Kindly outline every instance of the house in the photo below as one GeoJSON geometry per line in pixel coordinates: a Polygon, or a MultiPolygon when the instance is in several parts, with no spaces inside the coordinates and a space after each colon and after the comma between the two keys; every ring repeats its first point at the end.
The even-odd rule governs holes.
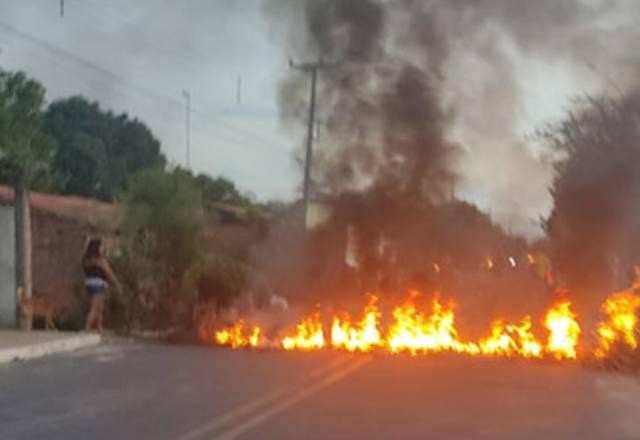
{"type": "MultiPolygon", "coordinates": [[[[109,239],[117,237],[119,225],[122,219],[122,209],[114,205],[90,199],[33,192],[30,196],[32,236],[32,250],[33,284],[34,290],[47,296],[58,305],[67,309],[76,310],[79,306],[78,297],[79,287],[82,279],[80,267],[80,263],[87,235],[101,235],[109,239]]],[[[10,187],[0,185],[0,274],[0,326],[15,327],[16,306],[15,297],[15,251],[13,211],[14,193],[10,187]]]]}
{"type": "MultiPolygon", "coordinates": [[[[87,236],[100,235],[106,239],[108,249],[116,249],[120,226],[124,217],[124,209],[120,206],[86,198],[31,192],[30,197],[32,233],[32,250],[33,286],[35,291],[52,299],[57,305],[66,309],[74,315],[82,311],[85,299],[82,293],[82,273],[80,264],[87,236]]],[[[263,221],[250,215],[247,209],[217,203],[207,207],[208,214],[205,241],[208,248],[220,250],[243,259],[248,253],[248,249],[265,234],[263,221]]],[[[14,193],[10,187],[0,185],[0,273],[0,327],[16,327],[16,302],[14,220],[14,193]]]]}

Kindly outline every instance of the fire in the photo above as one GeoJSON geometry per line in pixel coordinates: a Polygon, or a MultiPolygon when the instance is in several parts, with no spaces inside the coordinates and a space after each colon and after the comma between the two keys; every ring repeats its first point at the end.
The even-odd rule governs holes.
{"type": "MultiPolygon", "coordinates": [[[[424,308],[418,304],[420,297],[419,292],[412,292],[406,301],[392,308],[389,324],[385,327],[378,297],[370,296],[368,303],[364,306],[360,320],[352,319],[348,313],[339,312],[323,318],[318,311],[301,320],[292,332],[275,339],[266,338],[260,326],[250,325],[241,320],[232,326],[215,332],[215,341],[220,345],[236,348],[279,347],[287,351],[299,350],[308,351],[329,348],[351,352],[368,352],[376,350],[398,353],[405,352],[415,355],[447,351],[472,355],[537,359],[549,356],[559,359],[575,360],[578,356],[579,343],[582,330],[570,301],[563,300],[552,306],[545,314],[542,323],[547,334],[546,342],[536,336],[532,316],[525,316],[519,321],[497,319],[492,322],[486,337],[474,342],[461,338],[456,324],[455,303],[442,303],[437,297],[424,308]],[[324,323],[332,323],[327,329],[324,323]]],[[[610,295],[602,306],[603,312],[608,318],[597,326],[598,345],[592,352],[598,359],[607,356],[616,343],[622,343],[634,350],[640,346],[639,322],[640,296],[632,289],[610,295]]]]}
{"type": "Polygon", "coordinates": [[[577,355],[576,350],[581,329],[576,319],[576,315],[571,311],[571,303],[568,301],[563,301],[552,308],[547,312],[544,323],[550,334],[546,347],[547,352],[558,359],[576,359],[577,355]]]}
{"type": "Polygon", "coordinates": [[[531,331],[532,327],[531,317],[525,316],[519,324],[506,324],[501,320],[494,321],[491,326],[491,334],[488,338],[481,340],[479,344],[480,350],[484,355],[521,356],[527,358],[538,358],[542,356],[542,344],[536,340],[536,338],[531,331]]]}
{"type": "Polygon", "coordinates": [[[304,319],[297,325],[295,335],[285,337],[281,340],[281,344],[284,349],[288,351],[297,350],[307,351],[321,349],[325,347],[325,342],[323,325],[321,319],[320,314],[317,312],[304,319]]]}
{"type": "Polygon", "coordinates": [[[453,309],[453,305],[443,306],[438,299],[434,299],[432,305],[432,314],[427,316],[417,310],[415,303],[418,293],[413,291],[410,298],[403,304],[393,309],[393,322],[390,327],[387,336],[387,346],[391,352],[396,353],[403,351],[407,351],[414,355],[420,352],[427,352],[450,351],[475,353],[479,350],[476,345],[461,343],[458,339],[458,333],[455,327],[455,315],[453,309]]]}
{"type": "Polygon", "coordinates": [[[640,296],[635,295],[632,291],[624,291],[613,294],[607,298],[602,307],[603,312],[608,316],[608,320],[599,324],[595,332],[600,340],[595,352],[596,357],[603,358],[617,342],[621,342],[635,350],[638,346],[637,334],[638,312],[640,308],[640,296]]]}
{"type": "Polygon", "coordinates": [[[331,334],[331,346],[338,349],[344,349],[351,352],[358,351],[366,352],[380,346],[383,342],[379,326],[381,314],[377,306],[378,297],[371,296],[370,300],[365,308],[362,320],[356,324],[352,324],[348,314],[344,314],[342,318],[334,317],[332,321],[331,334]]]}
{"type": "Polygon", "coordinates": [[[252,327],[248,327],[244,321],[242,319],[232,326],[216,332],[215,335],[216,342],[221,345],[229,346],[233,348],[257,347],[260,340],[261,329],[256,326],[252,327]]]}

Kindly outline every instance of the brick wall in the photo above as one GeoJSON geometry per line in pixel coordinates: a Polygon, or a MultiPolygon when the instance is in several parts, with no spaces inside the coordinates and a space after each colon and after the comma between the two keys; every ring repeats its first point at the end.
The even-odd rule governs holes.
{"type": "Polygon", "coordinates": [[[60,305],[77,312],[82,306],[83,297],[81,291],[82,279],[81,260],[84,249],[85,238],[90,231],[88,227],[77,220],[59,217],[51,213],[32,209],[33,278],[35,290],[50,298],[60,305]]]}

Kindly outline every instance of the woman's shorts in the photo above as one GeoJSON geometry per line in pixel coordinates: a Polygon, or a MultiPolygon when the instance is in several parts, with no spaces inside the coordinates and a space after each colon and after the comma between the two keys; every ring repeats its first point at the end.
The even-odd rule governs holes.
{"type": "Polygon", "coordinates": [[[104,279],[96,277],[85,278],[85,288],[88,296],[91,297],[98,294],[105,293],[108,287],[108,283],[104,279]]]}

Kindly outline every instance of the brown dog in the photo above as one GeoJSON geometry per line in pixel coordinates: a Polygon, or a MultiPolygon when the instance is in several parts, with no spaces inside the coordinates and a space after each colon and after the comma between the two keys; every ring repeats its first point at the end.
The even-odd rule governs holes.
{"type": "Polygon", "coordinates": [[[17,297],[20,310],[22,316],[25,317],[31,316],[33,318],[31,319],[40,317],[44,319],[45,325],[45,330],[57,330],[53,319],[56,309],[53,303],[44,296],[38,293],[34,292],[31,298],[26,298],[24,290],[21,286],[17,291],[17,297]]]}

